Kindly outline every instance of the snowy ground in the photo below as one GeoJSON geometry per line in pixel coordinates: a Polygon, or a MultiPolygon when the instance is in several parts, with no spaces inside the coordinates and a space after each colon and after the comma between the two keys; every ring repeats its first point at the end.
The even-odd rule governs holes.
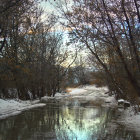
{"type": "Polygon", "coordinates": [[[45,106],[47,104],[39,103],[39,100],[37,101],[38,100],[34,101],[29,101],[13,100],[6,100],[0,99],[0,119],[3,119],[7,117],[19,114],[23,111],[26,110],[33,108],[45,106]]]}
{"type": "Polygon", "coordinates": [[[140,138],[140,113],[136,114],[135,115],[134,111],[132,107],[129,107],[129,108],[125,110],[121,109],[119,109],[121,115],[120,116],[118,120],[118,123],[122,124],[126,126],[128,130],[131,130],[135,131],[136,136],[139,138],[140,138]]]}
{"type": "Polygon", "coordinates": [[[92,86],[87,85],[89,86],[84,86],[77,88],[69,88],[67,89],[68,93],[64,94],[57,93],[55,96],[56,99],[59,98],[57,99],[61,98],[59,99],[66,97],[64,98],[71,99],[80,100],[81,102],[83,101],[85,103],[89,103],[89,102],[96,105],[99,104],[97,105],[108,106],[112,106],[112,107],[117,105],[117,101],[115,100],[114,96],[110,96],[107,94],[104,93],[108,92],[108,88],[104,87],[100,88],[96,88],[98,87],[91,85],[92,86]]]}

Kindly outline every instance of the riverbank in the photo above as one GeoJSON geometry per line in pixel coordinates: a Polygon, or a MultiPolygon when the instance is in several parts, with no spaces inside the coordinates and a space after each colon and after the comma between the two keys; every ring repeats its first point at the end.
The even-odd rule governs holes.
{"type": "Polygon", "coordinates": [[[126,126],[127,129],[131,131],[131,130],[135,131],[135,135],[140,138],[140,112],[136,114],[135,115],[133,107],[128,107],[130,108],[124,109],[126,110],[122,109],[117,110],[120,112],[120,116],[118,117],[117,122],[120,124],[124,124],[122,125],[126,126]]]}
{"type": "MultiPolygon", "coordinates": [[[[64,94],[57,93],[55,96],[56,99],[62,99],[64,98],[70,100],[80,100],[80,102],[84,102],[86,105],[86,103],[89,104],[89,103],[93,105],[107,106],[111,107],[115,107],[117,106],[117,102],[113,94],[111,97],[109,94],[105,94],[108,92],[108,88],[106,87],[98,87],[91,85],[86,85],[88,86],[83,86],[76,88],[69,88],[68,87],[67,92],[68,93],[64,94]]],[[[42,98],[45,99],[45,98],[46,97],[42,98]]]]}
{"type": "MultiPolygon", "coordinates": [[[[101,104],[105,106],[112,106],[117,105],[117,103],[114,97],[104,93],[108,91],[108,90],[106,87],[98,88],[94,86],[89,86],[90,85],[86,86],[82,86],[77,88],[69,88],[67,89],[67,93],[58,93],[54,96],[56,97],[50,97],[46,96],[41,99],[41,101],[46,101],[55,99],[57,100],[61,99],[63,100],[68,99],[69,101],[70,104],[71,102],[71,100],[81,100],[82,103],[82,100],[84,104],[89,103],[97,105],[101,104]]],[[[16,99],[12,100],[14,99],[8,100],[0,99],[0,119],[2,119],[6,118],[10,116],[13,116],[21,113],[22,111],[27,110],[38,107],[41,107],[47,105],[44,103],[40,103],[40,100],[30,101],[24,101],[16,99]]]]}
{"type": "Polygon", "coordinates": [[[42,107],[46,105],[47,104],[41,103],[39,103],[39,100],[32,101],[28,101],[14,100],[13,99],[9,100],[0,99],[0,119],[2,119],[12,116],[20,114],[22,111],[28,110],[33,108],[42,107]]]}

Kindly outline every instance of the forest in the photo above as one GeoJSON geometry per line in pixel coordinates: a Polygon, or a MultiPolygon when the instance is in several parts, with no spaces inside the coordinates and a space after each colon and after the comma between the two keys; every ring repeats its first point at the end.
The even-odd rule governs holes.
{"type": "Polygon", "coordinates": [[[83,84],[94,83],[100,86],[107,85],[111,93],[116,95],[117,99],[121,98],[129,100],[133,103],[138,102],[137,98],[140,96],[140,44],[139,40],[140,38],[140,21],[139,2],[136,0],[107,1],[103,0],[94,0],[90,1],[84,0],[73,0],[73,6],[70,7],[68,2],[57,2],[55,6],[60,13],[58,16],[53,13],[44,15],[47,17],[43,18],[44,11],[38,4],[42,1],[28,0],[16,0],[12,1],[6,0],[1,0],[0,5],[0,86],[0,98],[13,98],[17,97],[25,100],[30,98],[31,94],[33,99],[42,97],[47,94],[49,96],[54,96],[55,93],[63,90],[68,86],[74,86],[74,84],[83,84]],[[77,50],[72,57],[69,48],[75,44],[77,49],[88,51],[87,56],[88,62],[93,69],[91,70],[87,70],[83,60],[77,61],[79,63],[75,63],[78,54],[77,50]],[[69,38],[69,42],[64,43],[63,34],[53,28],[58,22],[63,26],[65,30],[68,30],[69,38]],[[68,62],[70,55],[72,62],[68,62]],[[74,79],[79,79],[78,82],[74,82],[74,79]],[[10,88],[12,91],[8,91],[10,88]]]}
{"type": "Polygon", "coordinates": [[[98,140],[136,140],[140,139],[140,0],[0,0],[0,140],[98,140]]]}

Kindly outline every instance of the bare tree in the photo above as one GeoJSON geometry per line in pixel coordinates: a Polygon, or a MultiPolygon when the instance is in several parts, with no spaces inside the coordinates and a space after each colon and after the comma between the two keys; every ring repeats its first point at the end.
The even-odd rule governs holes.
{"type": "Polygon", "coordinates": [[[97,60],[98,65],[100,65],[106,73],[108,78],[109,83],[108,84],[110,89],[116,91],[116,94],[120,97],[135,97],[136,95],[140,96],[140,88],[139,83],[140,71],[139,44],[139,8],[138,10],[139,4],[136,0],[123,0],[119,1],[111,0],[113,1],[103,0],[92,0],[94,1],[86,0],[73,0],[73,6],[71,7],[68,6],[66,0],[64,8],[58,4],[57,8],[61,11],[62,17],[68,22],[61,22],[65,27],[69,28],[70,33],[70,37],[76,42],[80,42],[80,46],[82,43],[91,53],[94,57],[93,58],[97,60]]]}

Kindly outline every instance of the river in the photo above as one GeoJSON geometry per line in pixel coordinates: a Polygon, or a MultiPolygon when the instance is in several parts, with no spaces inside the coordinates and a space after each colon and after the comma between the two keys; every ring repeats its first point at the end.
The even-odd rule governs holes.
{"type": "Polygon", "coordinates": [[[119,124],[116,120],[119,114],[118,113],[116,109],[105,107],[90,105],[84,105],[74,104],[76,103],[69,105],[61,104],[58,102],[49,102],[51,103],[47,103],[45,107],[41,108],[34,109],[22,112],[22,113],[16,116],[10,117],[6,119],[0,120],[0,140],[137,140],[136,135],[135,137],[135,132],[129,130],[124,126],[119,124]]]}

